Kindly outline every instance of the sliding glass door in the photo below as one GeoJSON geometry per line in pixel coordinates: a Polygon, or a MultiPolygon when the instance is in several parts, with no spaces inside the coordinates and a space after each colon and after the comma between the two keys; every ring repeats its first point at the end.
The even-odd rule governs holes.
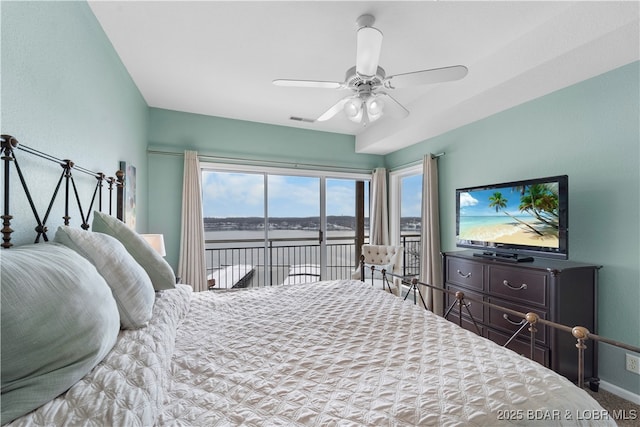
{"type": "Polygon", "coordinates": [[[247,171],[243,167],[223,165],[206,165],[202,170],[204,222],[206,246],[207,273],[213,289],[247,286],[264,286],[305,283],[325,279],[339,279],[348,278],[356,265],[358,248],[365,237],[366,220],[368,216],[368,176],[332,176],[327,173],[291,171],[271,168],[260,171],[247,171]]]}
{"type": "Polygon", "coordinates": [[[269,284],[294,284],[320,280],[323,261],[321,247],[323,243],[323,230],[320,207],[321,199],[321,177],[267,174],[267,196],[268,226],[266,230],[266,236],[271,267],[269,284]]]}
{"type": "Polygon", "coordinates": [[[265,190],[265,179],[263,173],[257,173],[211,170],[202,170],[203,196],[203,223],[205,235],[205,247],[208,285],[210,289],[225,289],[250,285],[264,285],[267,272],[264,265],[269,265],[265,249],[265,228],[267,224],[265,190]]]}
{"type": "Polygon", "coordinates": [[[351,272],[357,267],[361,244],[368,240],[369,230],[369,181],[341,178],[326,178],[326,185],[326,244],[327,264],[326,279],[340,279],[350,277],[351,272]]]}

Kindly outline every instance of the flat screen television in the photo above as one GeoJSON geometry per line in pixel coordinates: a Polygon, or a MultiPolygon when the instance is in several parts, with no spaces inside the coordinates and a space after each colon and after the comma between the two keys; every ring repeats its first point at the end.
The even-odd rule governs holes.
{"type": "Polygon", "coordinates": [[[532,261],[534,256],[562,259],[568,259],[568,175],[557,176],[456,189],[456,245],[461,247],[481,250],[473,255],[515,262],[532,261]]]}

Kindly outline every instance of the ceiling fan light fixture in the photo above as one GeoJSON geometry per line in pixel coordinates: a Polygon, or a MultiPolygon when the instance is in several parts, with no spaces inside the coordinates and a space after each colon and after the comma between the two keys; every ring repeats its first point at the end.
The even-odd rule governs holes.
{"type": "Polygon", "coordinates": [[[367,100],[365,104],[370,121],[375,121],[383,115],[384,106],[384,102],[379,96],[371,95],[367,100]]]}
{"type": "Polygon", "coordinates": [[[344,107],[344,112],[348,119],[359,124],[362,119],[364,107],[362,99],[358,96],[350,98],[345,104],[344,107]]]}
{"type": "Polygon", "coordinates": [[[348,119],[356,123],[362,124],[365,126],[369,123],[377,120],[383,115],[384,101],[376,95],[368,93],[360,93],[359,95],[349,98],[345,103],[343,109],[345,114],[348,119]]]}

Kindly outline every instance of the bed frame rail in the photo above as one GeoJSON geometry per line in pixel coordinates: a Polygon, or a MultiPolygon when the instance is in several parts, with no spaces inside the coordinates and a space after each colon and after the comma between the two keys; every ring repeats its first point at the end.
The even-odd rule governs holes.
{"type": "Polygon", "coordinates": [[[11,235],[14,230],[10,227],[13,216],[10,209],[11,205],[11,166],[13,165],[27,200],[36,223],[35,229],[36,235],[34,243],[38,243],[41,237],[45,242],[49,240],[47,235],[48,229],[47,222],[61,187],[63,187],[64,199],[64,225],[70,225],[70,199],[75,200],[79,215],[82,221],[80,226],[85,230],[89,228],[89,218],[97,198],[97,210],[102,211],[103,200],[102,191],[105,182],[108,187],[108,213],[112,215],[113,207],[113,190],[116,189],[117,210],[118,218],[121,219],[124,182],[124,175],[123,171],[117,171],[115,177],[107,177],[101,172],[94,172],[79,166],[69,159],[60,159],[19,143],[17,139],[10,135],[1,135],[0,159],[3,163],[4,193],[3,213],[1,217],[3,222],[1,247],[7,249],[12,246],[11,235]],[[40,214],[35,204],[16,155],[17,150],[43,159],[59,165],[62,170],[44,215],[40,214]],[[84,210],[72,171],[79,172],[94,177],[96,182],[87,210],[84,210]]]}
{"type": "MultiPolygon", "coordinates": [[[[382,288],[392,293],[388,278],[399,278],[403,284],[409,286],[409,290],[405,296],[405,300],[413,291],[414,303],[417,303],[417,296],[421,299],[423,307],[428,310],[432,311],[425,302],[424,298],[420,290],[421,286],[438,291],[443,294],[447,293],[455,296],[455,300],[445,311],[443,317],[447,319],[449,315],[457,306],[458,318],[458,324],[462,327],[463,309],[472,322],[478,335],[481,335],[479,327],[469,308],[469,301],[498,309],[521,319],[520,326],[507,341],[503,346],[507,347],[526,327],[529,333],[530,352],[529,357],[533,361],[537,328],[539,324],[551,327],[571,334],[576,340],[576,344],[578,364],[578,387],[584,388],[584,352],[587,340],[592,340],[596,342],[602,342],[640,354],[640,347],[638,347],[614,340],[592,333],[585,327],[579,325],[569,326],[553,322],[540,318],[537,314],[532,312],[524,313],[517,311],[475,298],[465,296],[463,291],[452,291],[422,282],[415,278],[409,278],[388,272],[383,268],[380,272],[382,276],[382,288]]],[[[364,257],[361,257],[361,281],[366,282],[364,257]]],[[[376,267],[371,265],[371,283],[373,287],[373,279],[376,267]]]]}

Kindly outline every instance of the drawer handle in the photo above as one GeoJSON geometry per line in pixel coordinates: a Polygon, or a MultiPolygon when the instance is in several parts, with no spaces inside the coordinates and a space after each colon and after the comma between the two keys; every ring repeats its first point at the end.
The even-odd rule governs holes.
{"type": "Polygon", "coordinates": [[[503,283],[503,285],[513,290],[523,290],[527,289],[527,284],[524,283],[519,286],[521,287],[515,287],[510,284],[508,280],[504,280],[503,283]]]}
{"type": "Polygon", "coordinates": [[[508,322],[516,326],[520,326],[526,323],[527,323],[526,319],[522,319],[518,322],[516,322],[510,319],[508,314],[506,312],[504,315],[503,313],[503,318],[508,322]]]}
{"type": "Polygon", "coordinates": [[[468,278],[472,276],[472,272],[470,272],[466,274],[462,272],[462,271],[458,269],[457,272],[460,276],[464,278],[468,278]]]}

